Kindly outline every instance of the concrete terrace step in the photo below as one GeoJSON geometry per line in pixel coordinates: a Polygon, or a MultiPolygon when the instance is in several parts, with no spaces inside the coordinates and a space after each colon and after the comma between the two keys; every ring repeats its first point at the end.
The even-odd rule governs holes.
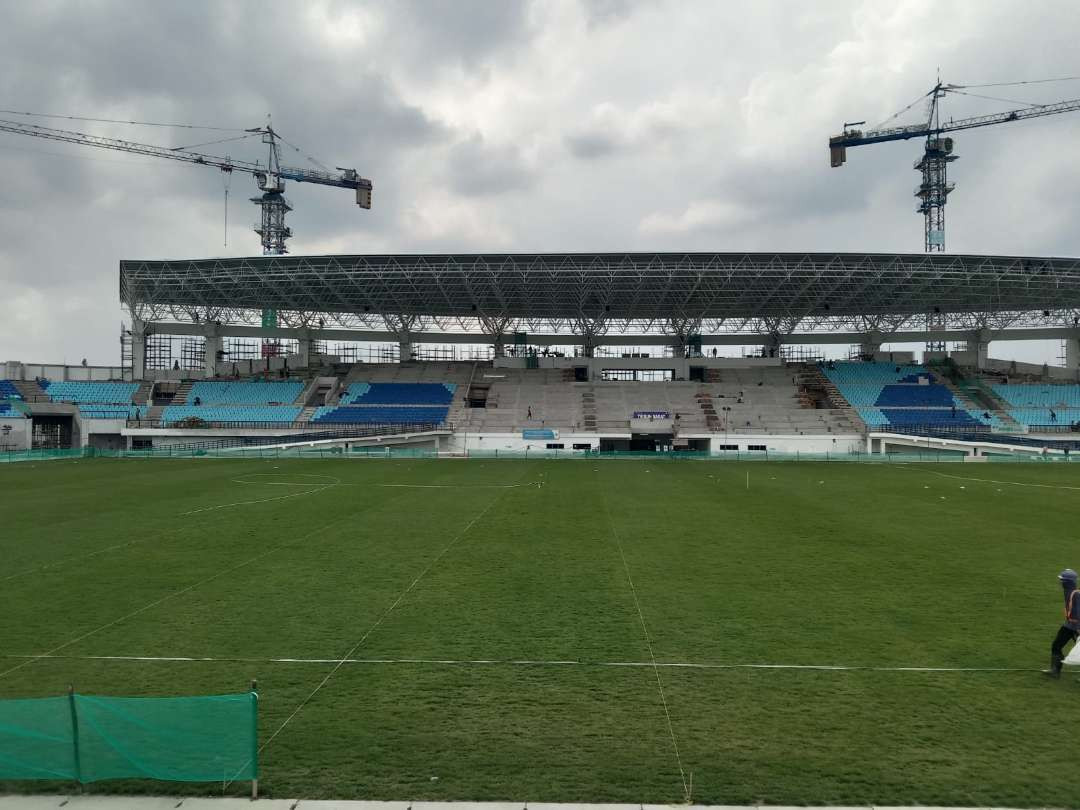
{"type": "Polygon", "coordinates": [[[153,381],[144,381],[140,383],[138,388],[133,396],[133,402],[138,405],[143,406],[148,404],[154,384],[153,381]]]}
{"type": "Polygon", "coordinates": [[[183,381],[177,390],[171,404],[176,405],[182,405],[187,404],[187,398],[193,385],[193,381],[183,381]]]}

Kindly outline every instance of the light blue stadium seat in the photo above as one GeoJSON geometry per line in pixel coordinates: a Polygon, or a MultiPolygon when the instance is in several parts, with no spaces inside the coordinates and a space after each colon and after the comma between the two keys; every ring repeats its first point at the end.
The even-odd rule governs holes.
{"type": "Polygon", "coordinates": [[[1009,415],[1017,422],[1028,427],[1072,425],[1080,420],[1080,385],[1072,384],[995,384],[989,385],[995,394],[1007,404],[1009,415]]]}
{"type": "Polygon", "coordinates": [[[207,422],[235,423],[244,422],[260,422],[280,424],[288,424],[296,421],[303,409],[295,406],[253,405],[244,406],[238,405],[230,406],[226,405],[170,405],[163,409],[161,419],[167,423],[173,423],[190,418],[197,418],[207,422]]]}
{"type": "Polygon", "coordinates": [[[302,381],[252,381],[206,381],[194,383],[187,396],[187,403],[193,403],[197,397],[203,405],[269,405],[274,404],[285,405],[292,404],[303,391],[304,385],[302,381]]]}
{"type": "Polygon", "coordinates": [[[131,404],[134,395],[138,388],[138,383],[109,382],[62,381],[50,382],[45,390],[52,401],[73,402],[77,404],[88,403],[117,405],[122,404],[131,404]]]}
{"type": "Polygon", "coordinates": [[[835,385],[845,399],[857,409],[869,428],[886,427],[891,424],[910,426],[922,425],[938,427],[944,425],[957,427],[986,425],[1001,426],[1000,420],[993,416],[985,418],[982,411],[966,409],[953,395],[947,387],[934,381],[931,372],[923,366],[875,362],[842,361],[833,363],[833,367],[821,366],[821,370],[835,385]]]}

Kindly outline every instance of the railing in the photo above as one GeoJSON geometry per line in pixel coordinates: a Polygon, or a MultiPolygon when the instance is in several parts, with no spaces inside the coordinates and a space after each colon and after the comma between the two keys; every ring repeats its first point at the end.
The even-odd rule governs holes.
{"type": "Polygon", "coordinates": [[[314,431],[275,436],[235,437],[169,445],[165,449],[183,452],[197,450],[223,449],[239,447],[254,447],[342,439],[360,439],[372,437],[427,432],[450,429],[446,423],[410,423],[404,424],[371,425],[347,427],[331,430],[314,431]]]}
{"type": "Polygon", "coordinates": [[[285,431],[292,430],[306,430],[312,428],[312,423],[296,421],[287,422],[267,421],[212,421],[190,416],[179,419],[128,419],[126,424],[127,428],[144,428],[194,430],[207,429],[260,429],[285,431]]]}
{"type": "MultiPolygon", "coordinates": [[[[1042,440],[1029,437],[992,433],[987,425],[969,431],[958,427],[943,428],[908,426],[887,426],[873,432],[895,433],[928,438],[944,438],[962,441],[983,442],[1073,451],[1080,450],[1080,441],[1054,440],[1042,440]]],[[[1069,428],[1064,426],[1062,432],[1069,428]]]]}
{"type": "Polygon", "coordinates": [[[1031,431],[1046,433],[1075,433],[1080,432],[1080,423],[1051,423],[1040,425],[1029,425],[1028,428],[1031,431]]]}
{"type": "Polygon", "coordinates": [[[966,436],[977,435],[983,437],[992,433],[991,426],[982,424],[976,425],[948,425],[940,423],[928,423],[924,424],[884,425],[870,427],[870,432],[885,432],[924,435],[932,434],[936,436],[944,436],[949,437],[962,435],[966,436]]]}

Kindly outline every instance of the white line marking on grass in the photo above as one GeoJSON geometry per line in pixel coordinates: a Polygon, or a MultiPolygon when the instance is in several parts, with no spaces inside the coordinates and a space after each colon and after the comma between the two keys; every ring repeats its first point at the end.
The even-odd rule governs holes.
{"type": "Polygon", "coordinates": [[[471,485],[426,485],[412,484],[390,483],[378,484],[379,487],[398,488],[426,488],[449,489],[472,489],[501,488],[513,488],[536,485],[539,482],[531,482],[526,484],[517,483],[513,484],[471,485]]]}
{"type": "Polygon", "coordinates": [[[248,559],[199,581],[166,595],[97,628],[84,633],[39,655],[32,656],[18,665],[0,672],[0,679],[39,659],[50,657],[62,650],[87,638],[147,611],[171,599],[182,595],[261,559],[283,548],[301,543],[318,533],[344,522],[354,517],[354,513],[350,513],[317,528],[298,538],[272,547],[248,559]]]}
{"type": "Polygon", "coordinates": [[[1075,486],[1026,482],[1005,481],[992,479],[987,479],[954,475],[927,469],[922,469],[904,464],[896,464],[896,468],[906,469],[916,472],[922,472],[942,477],[960,480],[1027,487],[1059,489],[1066,490],[1080,490],[1080,486],[1075,486]]]}
{"type": "Polygon", "coordinates": [[[336,661],[334,666],[313,690],[307,695],[259,748],[257,753],[261,753],[287,726],[329,681],[351,658],[355,652],[428,573],[472,528],[480,519],[484,517],[499,500],[497,495],[489,504],[474,517],[465,526],[420,572],[342,658],[336,661]]]}
{"type": "Polygon", "coordinates": [[[25,570],[0,578],[0,582],[4,582],[24,576],[62,566],[68,563],[93,557],[111,551],[131,546],[140,543],[147,541],[143,538],[138,538],[116,544],[94,551],[68,557],[25,570]]]}
{"type": "Polygon", "coordinates": [[[287,473],[251,473],[230,480],[236,483],[275,486],[298,486],[339,485],[343,482],[335,476],[321,474],[287,473]],[[277,481],[253,481],[245,479],[258,478],[270,478],[279,479],[289,477],[301,477],[323,479],[319,481],[303,482],[277,481]]]}
{"type": "MultiPolygon", "coordinates": [[[[147,537],[140,537],[93,551],[62,558],[58,560],[20,571],[0,578],[0,583],[5,582],[31,574],[45,571],[63,566],[72,562],[89,559],[98,555],[144,543],[153,538],[147,537]]],[[[321,486],[319,490],[342,484],[340,480],[332,476],[317,476],[333,479],[333,482],[321,486]]],[[[164,529],[165,532],[178,532],[184,527],[172,526],[164,529]]],[[[296,483],[291,485],[312,487],[313,484],[296,483]]],[[[231,479],[237,483],[257,483],[235,479],[231,479]]],[[[203,509],[182,514],[188,515],[207,510],[203,509]]],[[[295,494],[312,494],[308,492],[295,494]]],[[[262,482],[268,484],[272,482],[262,482]]]]}
{"type": "Polygon", "coordinates": [[[826,672],[954,673],[1023,673],[1042,672],[1037,668],[1003,667],[960,667],[837,665],[821,664],[676,662],[503,659],[376,658],[294,658],[290,657],[270,658],[174,656],[72,655],[54,655],[2,654],[0,658],[20,660],[35,659],[176,663],[229,663],[262,664],[332,665],[344,664],[359,665],[388,665],[445,666],[454,667],[471,666],[619,668],[650,668],[706,670],[796,670],[826,672]]]}
{"type": "Polygon", "coordinates": [[[601,499],[611,535],[616,544],[630,588],[648,649],[669,731],[670,736],[684,791],[684,798],[688,803],[691,797],[684,767],[681,758],[671,716],[663,688],[660,672],[638,596],[623,549],[622,543],[611,516],[601,485],[601,499]]]}
{"type": "MultiPolygon", "coordinates": [[[[246,505],[250,505],[275,501],[316,494],[341,484],[340,479],[335,479],[333,483],[329,483],[318,485],[313,482],[309,484],[284,484],[289,485],[313,486],[313,489],[267,498],[242,501],[200,508],[183,513],[179,516],[188,516],[223,509],[246,505]]],[[[238,483],[270,483],[268,482],[259,482],[241,481],[232,479],[238,483]]]]}

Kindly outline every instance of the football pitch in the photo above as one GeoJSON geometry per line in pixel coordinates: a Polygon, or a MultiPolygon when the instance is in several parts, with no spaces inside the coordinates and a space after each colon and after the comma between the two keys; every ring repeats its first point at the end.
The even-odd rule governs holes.
{"type": "MultiPolygon", "coordinates": [[[[1077,675],[1051,681],[1040,674],[1062,614],[1058,571],[1080,565],[1080,469],[1074,465],[770,463],[582,460],[100,460],[0,464],[0,698],[64,694],[177,695],[243,692],[258,678],[262,793],[279,797],[680,803],[1075,806],[1077,675]]],[[[136,782],[93,785],[90,790],[220,794],[223,786],[136,782]]],[[[25,792],[57,786],[14,782],[0,787],[25,792]]]]}

